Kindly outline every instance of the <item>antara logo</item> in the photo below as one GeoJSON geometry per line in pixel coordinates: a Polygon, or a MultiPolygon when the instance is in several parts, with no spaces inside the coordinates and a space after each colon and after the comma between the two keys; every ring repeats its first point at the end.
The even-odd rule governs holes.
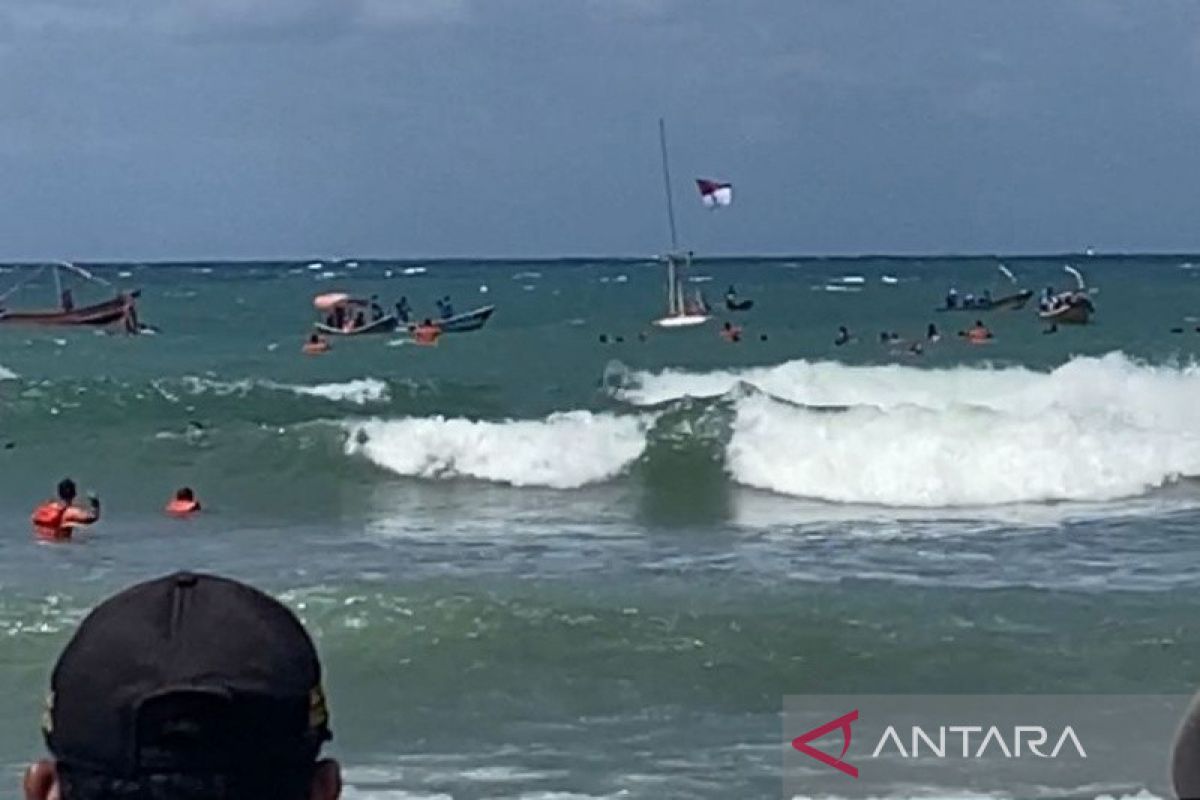
{"type": "MultiPolygon", "coordinates": [[[[1050,732],[1043,726],[1015,726],[1010,730],[995,726],[963,725],[942,726],[932,729],[934,734],[919,726],[911,726],[907,746],[895,726],[888,725],[869,757],[877,758],[888,749],[903,759],[932,758],[942,759],[958,757],[979,759],[990,755],[1013,759],[1029,755],[1039,758],[1057,758],[1065,749],[1084,759],[1088,757],[1083,745],[1071,726],[1065,726],[1053,740],[1050,732]]],[[[791,744],[794,749],[853,778],[859,778],[859,768],[844,760],[852,741],[852,724],[859,719],[859,710],[855,710],[810,730],[792,740],[791,744]],[[835,757],[814,747],[810,744],[839,729],[842,735],[841,753],[835,757]]]]}
{"type": "Polygon", "coordinates": [[[850,746],[852,739],[851,724],[859,719],[859,711],[855,709],[849,713],[811,730],[794,739],[791,744],[794,749],[842,772],[853,778],[859,778],[859,769],[843,760],[850,746]],[[840,755],[836,758],[812,747],[809,743],[839,729],[842,731],[843,745],[840,755]]]}

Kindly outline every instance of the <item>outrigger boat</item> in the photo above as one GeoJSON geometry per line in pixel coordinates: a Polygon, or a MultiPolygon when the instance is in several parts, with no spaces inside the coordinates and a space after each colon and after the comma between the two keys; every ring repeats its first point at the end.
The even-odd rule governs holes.
{"type": "Polygon", "coordinates": [[[111,284],[83,269],[67,262],[44,266],[0,295],[0,324],[51,326],[91,326],[100,327],[120,323],[131,333],[138,333],[142,328],[137,317],[136,300],[140,295],[139,291],[117,291],[111,284]],[[42,275],[48,268],[53,270],[56,290],[60,303],[58,309],[34,309],[26,310],[5,308],[3,304],[13,294],[42,275]],[[62,284],[62,272],[66,272],[115,291],[115,296],[108,300],[83,306],[75,306],[69,289],[64,290],[62,284]]]}
{"type": "Polygon", "coordinates": [[[391,333],[398,327],[398,320],[395,314],[388,314],[372,319],[367,319],[372,305],[371,301],[354,298],[345,293],[335,292],[316,296],[313,302],[315,308],[326,316],[314,323],[314,328],[321,333],[336,336],[354,336],[391,333]]]}
{"type": "Polygon", "coordinates": [[[691,264],[692,255],[690,251],[683,253],[679,252],[677,229],[674,212],[665,127],[665,120],[659,119],[660,146],[671,241],[671,252],[664,256],[667,268],[667,315],[652,322],[655,326],[666,329],[691,327],[704,324],[710,319],[708,308],[699,295],[691,303],[685,298],[684,283],[685,275],[691,264]]]}

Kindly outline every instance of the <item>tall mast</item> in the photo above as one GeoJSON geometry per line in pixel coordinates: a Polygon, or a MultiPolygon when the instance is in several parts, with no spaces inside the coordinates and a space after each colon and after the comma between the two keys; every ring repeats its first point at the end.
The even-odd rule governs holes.
{"type": "Polygon", "coordinates": [[[660,116],[659,125],[660,143],[666,199],[670,230],[672,254],[678,249],[676,224],[673,205],[665,127],[665,121],[660,116]]]}

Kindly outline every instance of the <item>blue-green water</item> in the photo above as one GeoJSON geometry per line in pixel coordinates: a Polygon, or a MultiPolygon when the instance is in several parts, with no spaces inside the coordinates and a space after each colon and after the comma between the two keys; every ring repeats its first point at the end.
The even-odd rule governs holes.
{"type": "MultiPolygon", "coordinates": [[[[699,262],[688,285],[718,302],[731,282],[756,306],[694,330],[664,333],[649,326],[663,304],[661,267],[650,261],[101,265],[97,274],[142,292],[141,316],[162,328],[159,336],[106,336],[87,331],[0,329],[0,673],[4,719],[0,758],[14,769],[39,751],[36,722],[49,666],[72,626],[94,601],[135,580],[186,566],[231,573],[282,595],[313,629],[326,660],[338,755],[349,766],[350,798],[765,798],[778,793],[780,700],[785,693],[924,691],[1190,692],[1200,675],[1193,596],[1199,584],[1200,371],[1192,365],[1199,342],[1200,274],[1187,257],[1005,259],[1025,286],[1070,285],[1062,265],[1074,262],[1097,290],[1095,324],[1047,335],[1033,308],[984,316],[996,339],[974,347],[953,335],[978,315],[933,313],[947,289],[1004,291],[996,259],[794,259],[699,262]],[[427,308],[448,293],[459,309],[494,303],[499,311],[485,330],[417,348],[398,336],[339,341],[319,359],[301,355],[314,294],[339,289],[427,308]],[[103,495],[106,517],[90,536],[68,547],[35,544],[27,515],[65,473],[103,495]],[[160,509],[175,486],[195,486],[208,510],[187,523],[164,519],[160,509]],[[932,321],[946,334],[918,355],[877,340],[884,329],[918,341],[932,321]],[[724,343],[716,329],[730,317],[745,327],[741,343],[724,343]],[[859,337],[842,348],[832,342],[843,323],[859,337]]],[[[36,303],[49,286],[33,286],[8,301],[36,303]]]]}

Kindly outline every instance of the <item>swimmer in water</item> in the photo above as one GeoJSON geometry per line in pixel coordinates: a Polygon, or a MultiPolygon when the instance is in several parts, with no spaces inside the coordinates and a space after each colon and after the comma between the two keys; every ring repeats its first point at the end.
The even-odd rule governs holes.
{"type": "Polygon", "coordinates": [[[941,336],[937,326],[933,323],[929,323],[927,330],[927,340],[931,342],[936,342],[940,340],[941,336]]]}
{"type": "Polygon", "coordinates": [[[58,483],[57,490],[57,498],[44,503],[35,510],[32,516],[34,531],[38,538],[47,541],[66,541],[72,538],[75,528],[89,526],[99,521],[101,505],[98,497],[89,494],[89,510],[75,505],[77,491],[75,483],[67,477],[58,483]]]}
{"type": "Polygon", "coordinates": [[[834,341],[835,346],[842,346],[851,342],[852,340],[851,334],[846,326],[839,326],[837,334],[834,341]]]}
{"type": "Polygon", "coordinates": [[[201,510],[201,506],[195,495],[194,491],[189,487],[182,487],[176,491],[173,499],[167,503],[165,510],[168,515],[179,517],[187,517],[201,510]]]}

